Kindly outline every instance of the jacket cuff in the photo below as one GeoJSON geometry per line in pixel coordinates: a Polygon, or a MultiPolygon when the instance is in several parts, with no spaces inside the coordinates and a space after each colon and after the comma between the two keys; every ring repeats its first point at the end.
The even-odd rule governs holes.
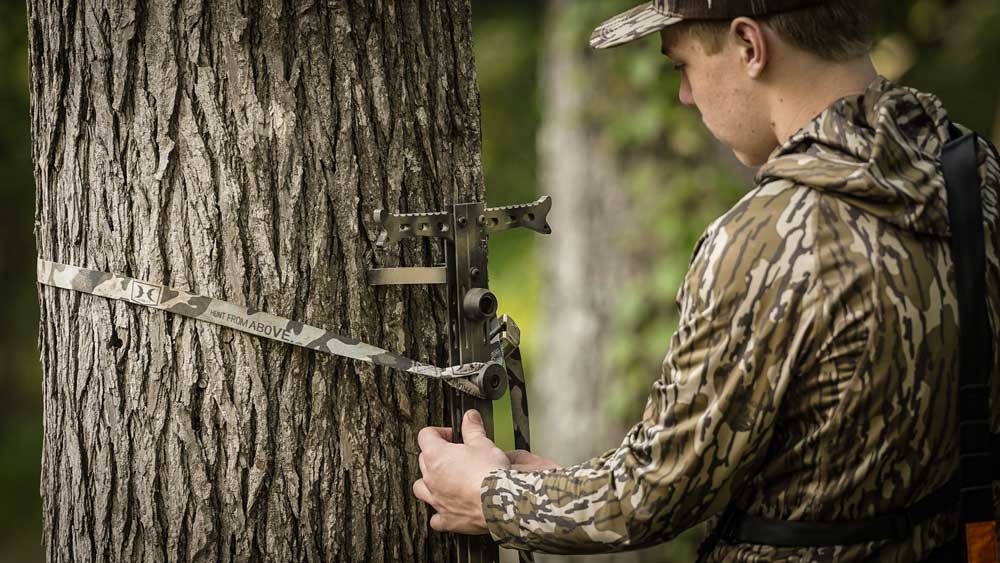
{"type": "Polygon", "coordinates": [[[512,548],[525,548],[520,536],[520,516],[517,511],[516,501],[526,493],[511,476],[518,471],[504,469],[495,469],[486,475],[481,485],[480,493],[482,504],[482,508],[489,532],[495,542],[505,547],[512,548]]]}

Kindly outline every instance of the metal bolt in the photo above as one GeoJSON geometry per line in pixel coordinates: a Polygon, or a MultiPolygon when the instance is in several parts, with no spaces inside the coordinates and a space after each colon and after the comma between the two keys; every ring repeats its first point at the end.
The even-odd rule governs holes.
{"type": "Polygon", "coordinates": [[[474,267],[470,269],[470,277],[475,280],[479,278],[480,274],[481,273],[479,269],[475,267],[474,267]]]}
{"type": "Polygon", "coordinates": [[[457,220],[457,224],[459,228],[464,228],[467,224],[467,218],[463,217],[459,217],[457,220]]]}

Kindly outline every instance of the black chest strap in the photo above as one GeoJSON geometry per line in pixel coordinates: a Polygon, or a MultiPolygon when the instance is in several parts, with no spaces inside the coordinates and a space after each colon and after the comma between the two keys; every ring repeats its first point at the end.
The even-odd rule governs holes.
{"type": "Polygon", "coordinates": [[[737,509],[726,510],[716,530],[719,539],[732,543],[747,543],[762,544],[777,547],[816,547],[853,544],[886,540],[905,540],[911,536],[913,528],[936,515],[953,509],[956,505],[959,489],[958,480],[953,480],[906,509],[870,519],[829,522],[779,520],[752,515],[737,509]]]}

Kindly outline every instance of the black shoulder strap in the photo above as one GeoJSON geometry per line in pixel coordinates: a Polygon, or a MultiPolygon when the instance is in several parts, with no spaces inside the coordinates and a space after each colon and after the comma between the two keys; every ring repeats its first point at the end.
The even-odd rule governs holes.
{"type": "Polygon", "coordinates": [[[989,382],[993,359],[986,298],[985,247],[980,179],[976,154],[978,139],[974,133],[962,134],[953,128],[953,140],[943,148],[942,162],[948,198],[949,218],[952,232],[951,247],[955,268],[960,327],[958,412],[960,425],[960,521],[964,524],[967,545],[971,546],[970,530],[979,534],[980,538],[992,537],[995,532],[994,500],[992,487],[993,469],[989,400],[989,382]]]}

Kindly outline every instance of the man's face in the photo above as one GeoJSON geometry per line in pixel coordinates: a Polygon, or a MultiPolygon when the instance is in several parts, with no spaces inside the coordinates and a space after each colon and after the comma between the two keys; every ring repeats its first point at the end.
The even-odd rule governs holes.
{"type": "Polygon", "coordinates": [[[778,145],[760,81],[750,76],[744,63],[744,52],[733,37],[727,38],[721,51],[714,54],[707,53],[701,41],[685,31],[668,28],[661,32],[663,54],[672,60],[681,75],[679,97],[682,104],[697,107],[705,125],[714,137],[733,150],[737,158],[747,166],[761,166],[778,145]]]}

